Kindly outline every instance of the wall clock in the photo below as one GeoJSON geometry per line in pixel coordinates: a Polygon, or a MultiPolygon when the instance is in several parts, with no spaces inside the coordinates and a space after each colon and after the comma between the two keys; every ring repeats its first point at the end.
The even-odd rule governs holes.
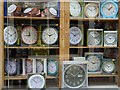
{"type": "Polygon", "coordinates": [[[28,77],[28,87],[31,88],[35,88],[33,89],[37,88],[35,89],[40,89],[44,88],[46,83],[44,74],[29,74],[28,77]]]}
{"type": "Polygon", "coordinates": [[[116,46],[117,48],[117,41],[118,43],[117,38],[117,31],[104,31],[104,46],[116,46]]]}
{"type": "Polygon", "coordinates": [[[51,59],[47,61],[47,75],[50,76],[56,76],[58,73],[58,62],[55,60],[51,59]]]}
{"type": "Polygon", "coordinates": [[[85,53],[86,60],[88,61],[88,72],[91,73],[101,73],[101,68],[103,57],[103,53],[85,53]]]}
{"type": "Polygon", "coordinates": [[[17,29],[13,26],[7,26],[6,28],[5,26],[4,33],[4,40],[6,44],[10,45],[14,45],[16,42],[18,38],[18,34],[17,29]]]}
{"type": "Polygon", "coordinates": [[[21,35],[22,41],[26,44],[30,44],[28,45],[36,43],[37,39],[37,30],[33,27],[29,26],[24,28],[23,29],[21,33],[21,35]]]}
{"type": "Polygon", "coordinates": [[[97,3],[88,3],[87,5],[86,3],[85,10],[85,16],[89,18],[94,18],[98,17],[99,13],[99,7],[97,3]]]}
{"type": "Polygon", "coordinates": [[[7,74],[11,75],[15,75],[17,72],[17,64],[16,59],[11,59],[13,60],[7,60],[5,64],[5,70],[7,74]]]}
{"type": "MultiPolygon", "coordinates": [[[[78,17],[81,13],[82,15],[83,9],[82,11],[83,8],[81,3],[80,3],[76,0],[70,0],[70,15],[74,17],[78,17]]],[[[82,1],[81,0],[81,2],[82,2],[82,1]]]]}
{"type": "Polygon", "coordinates": [[[80,40],[81,42],[83,38],[83,34],[81,30],[79,29],[81,28],[75,27],[71,27],[70,30],[70,44],[71,44],[75,45],[80,43],[80,40]]]}
{"type": "Polygon", "coordinates": [[[51,45],[55,43],[56,43],[56,42],[58,39],[58,33],[57,29],[56,29],[52,27],[47,27],[49,28],[45,28],[42,33],[42,41],[46,44],[51,45]]]}
{"type": "Polygon", "coordinates": [[[31,59],[26,59],[25,65],[26,73],[33,73],[33,60],[31,59]]]}
{"type": "Polygon", "coordinates": [[[88,85],[87,72],[87,63],[85,62],[71,61],[64,61],[63,64],[62,68],[63,67],[62,71],[63,69],[62,73],[63,72],[62,76],[63,80],[63,84],[62,82],[63,85],[63,88],[84,88],[88,86],[87,83],[88,85]]]}
{"type": "Polygon", "coordinates": [[[101,14],[103,18],[116,18],[118,13],[118,2],[111,0],[107,0],[107,1],[101,4],[101,8],[100,11],[101,9],[101,14]]]}
{"type": "Polygon", "coordinates": [[[103,63],[102,68],[104,75],[105,73],[108,74],[114,74],[115,72],[115,59],[104,59],[103,63]]]}

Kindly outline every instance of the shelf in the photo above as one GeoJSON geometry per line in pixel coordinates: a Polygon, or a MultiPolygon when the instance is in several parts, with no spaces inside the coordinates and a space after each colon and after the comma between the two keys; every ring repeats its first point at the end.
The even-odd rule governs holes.
{"type": "Polygon", "coordinates": [[[92,78],[97,77],[115,77],[119,75],[116,74],[111,75],[107,74],[105,75],[97,74],[89,74],[88,77],[94,77],[92,78]]]}

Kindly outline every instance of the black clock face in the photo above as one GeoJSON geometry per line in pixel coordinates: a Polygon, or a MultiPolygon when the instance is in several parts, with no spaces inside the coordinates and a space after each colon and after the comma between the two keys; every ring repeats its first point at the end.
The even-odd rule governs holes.
{"type": "Polygon", "coordinates": [[[82,86],[85,80],[86,76],[86,75],[85,71],[83,67],[79,65],[71,65],[67,67],[64,73],[64,81],[69,88],[78,88],[82,86]]]}

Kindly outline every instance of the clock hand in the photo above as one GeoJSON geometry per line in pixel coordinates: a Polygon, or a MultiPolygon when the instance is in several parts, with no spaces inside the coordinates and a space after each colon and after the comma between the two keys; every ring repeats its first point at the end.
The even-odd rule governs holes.
{"type": "Polygon", "coordinates": [[[112,9],[112,5],[111,7],[107,10],[111,10],[112,9]]]}
{"type": "Polygon", "coordinates": [[[33,79],[34,82],[37,83],[37,81],[33,79]]]}
{"type": "Polygon", "coordinates": [[[75,76],[75,75],[71,73],[70,73],[74,78],[75,76]]]}
{"type": "Polygon", "coordinates": [[[87,8],[91,11],[93,11],[89,8],[87,8]]]}

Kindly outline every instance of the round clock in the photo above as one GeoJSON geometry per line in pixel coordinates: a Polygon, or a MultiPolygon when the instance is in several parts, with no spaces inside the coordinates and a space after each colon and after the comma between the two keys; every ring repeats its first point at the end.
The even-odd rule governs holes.
{"type": "Polygon", "coordinates": [[[75,0],[70,0],[70,15],[74,17],[75,17],[79,16],[82,11],[82,7],[79,2],[78,2],[75,0]]]}
{"type": "Polygon", "coordinates": [[[70,65],[65,69],[64,74],[64,81],[67,87],[72,88],[79,88],[84,84],[86,77],[86,73],[84,68],[80,65],[70,65]]]}
{"type": "Polygon", "coordinates": [[[11,45],[15,44],[18,38],[18,33],[15,27],[11,26],[7,26],[4,30],[4,40],[6,44],[11,45]]]}
{"type": "Polygon", "coordinates": [[[23,28],[21,35],[22,39],[25,44],[32,44],[36,43],[37,39],[37,30],[33,27],[30,26],[23,28]]]}
{"type": "Polygon", "coordinates": [[[16,74],[17,70],[17,65],[16,60],[8,60],[10,61],[6,61],[5,68],[6,73],[10,75],[12,75],[16,74]]]}
{"type": "Polygon", "coordinates": [[[35,88],[39,89],[44,88],[45,84],[45,80],[43,76],[41,75],[32,75],[28,80],[28,84],[29,88],[35,88]]]}
{"type": "Polygon", "coordinates": [[[57,61],[53,60],[49,60],[47,66],[48,75],[52,75],[55,76],[57,74],[58,70],[58,66],[57,61]]]}
{"type": "Polygon", "coordinates": [[[95,72],[100,69],[101,63],[100,57],[99,59],[97,56],[93,56],[91,55],[87,57],[88,65],[88,71],[93,72],[95,72]]]}
{"type": "Polygon", "coordinates": [[[113,34],[106,34],[104,37],[104,42],[108,45],[114,45],[116,41],[116,36],[113,34]]]}
{"type": "Polygon", "coordinates": [[[116,18],[118,11],[118,6],[113,0],[109,0],[105,2],[101,5],[101,13],[104,18],[116,18]]]}
{"type": "Polygon", "coordinates": [[[85,16],[89,18],[94,18],[98,16],[99,14],[99,9],[98,5],[97,5],[93,3],[88,3],[85,7],[85,16]]]}
{"type": "Polygon", "coordinates": [[[26,59],[26,66],[25,64],[26,69],[26,73],[32,73],[33,69],[33,63],[31,59],[26,59]]]}
{"type": "Polygon", "coordinates": [[[18,7],[14,4],[10,5],[8,8],[8,12],[9,14],[14,12],[17,8],[18,7]]]}
{"type": "Polygon", "coordinates": [[[36,62],[36,72],[38,73],[42,73],[44,69],[44,67],[42,61],[38,60],[36,62]]]}
{"type": "Polygon", "coordinates": [[[42,33],[42,41],[46,44],[50,45],[55,43],[58,39],[58,32],[55,28],[51,27],[47,28],[45,28],[42,33]]]}
{"type": "Polygon", "coordinates": [[[71,27],[70,30],[70,43],[74,45],[79,43],[82,39],[83,37],[82,30],[81,32],[80,28],[76,27],[71,27]]]}
{"type": "Polygon", "coordinates": [[[52,7],[53,8],[49,8],[50,15],[51,13],[53,16],[57,16],[57,10],[56,9],[52,7]]]}
{"type": "Polygon", "coordinates": [[[106,62],[108,61],[104,62],[102,68],[104,72],[108,73],[112,73],[115,69],[115,64],[111,61],[106,62]]]}

